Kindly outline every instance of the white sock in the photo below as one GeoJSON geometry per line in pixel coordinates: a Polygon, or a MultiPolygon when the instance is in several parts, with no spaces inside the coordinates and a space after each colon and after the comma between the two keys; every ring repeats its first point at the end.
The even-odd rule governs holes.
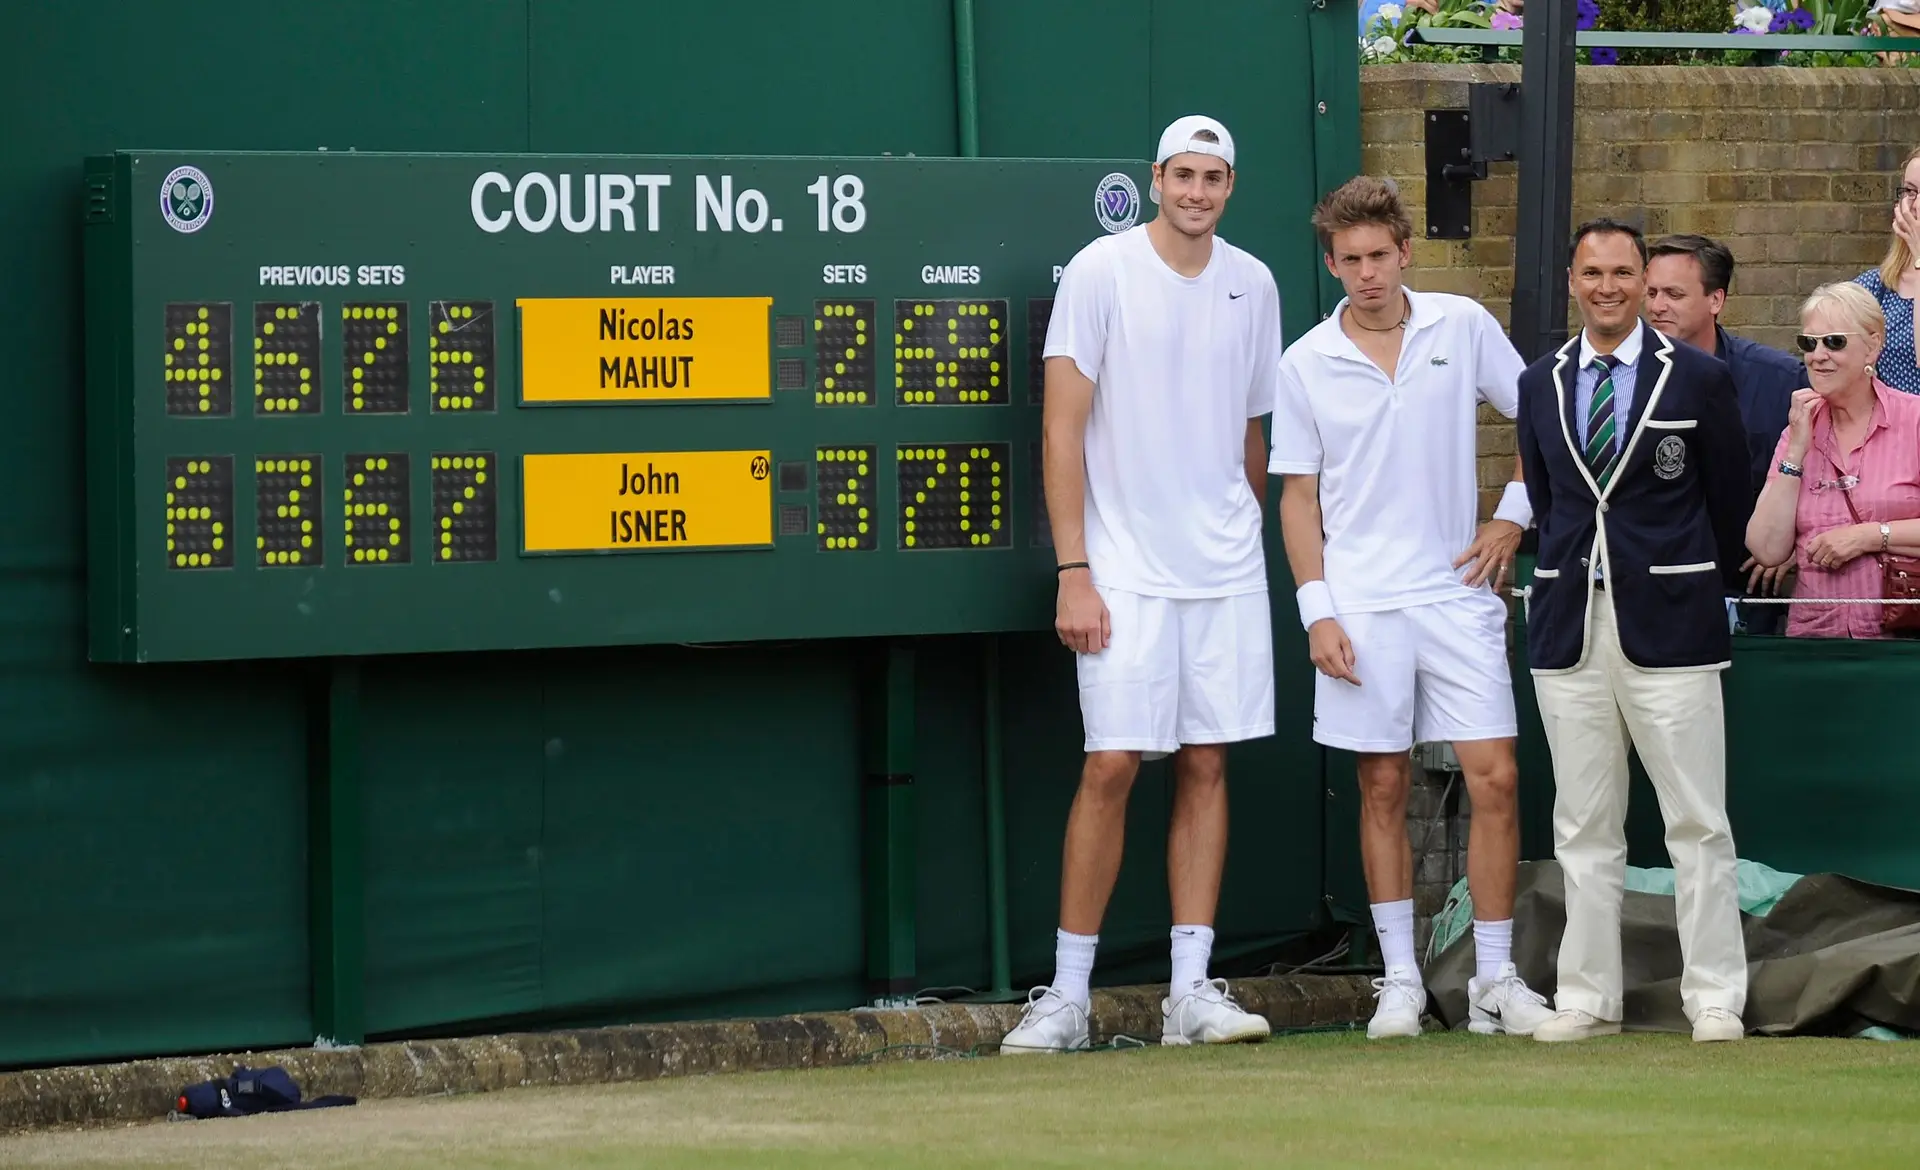
{"type": "Polygon", "coordinates": [[[1475,920],[1473,924],[1477,978],[1484,981],[1496,978],[1502,965],[1510,960],[1513,928],[1513,920],[1507,919],[1498,921],[1487,921],[1475,920]]]}
{"type": "Polygon", "coordinates": [[[1413,936],[1414,904],[1411,898],[1394,902],[1370,904],[1370,908],[1385,965],[1389,969],[1397,967],[1416,967],[1413,936]]]}
{"type": "Polygon", "coordinates": [[[1170,989],[1174,999],[1204,984],[1207,978],[1207,969],[1214,933],[1211,927],[1200,925],[1175,925],[1171,932],[1171,955],[1172,965],[1170,989]]]}
{"type": "Polygon", "coordinates": [[[1090,978],[1093,968],[1098,936],[1073,934],[1062,929],[1057,931],[1055,976],[1051,987],[1062,997],[1077,1004],[1084,1010],[1090,1006],[1090,978]]]}

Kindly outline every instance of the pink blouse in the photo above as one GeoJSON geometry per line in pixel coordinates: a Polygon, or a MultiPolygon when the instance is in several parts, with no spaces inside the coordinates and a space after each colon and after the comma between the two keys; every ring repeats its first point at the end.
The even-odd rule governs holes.
{"type": "MultiPolygon", "coordinates": [[[[1795,512],[1795,552],[1799,577],[1795,595],[1812,598],[1876,598],[1882,596],[1881,566],[1877,556],[1865,553],[1835,570],[1823,569],[1807,560],[1807,543],[1819,534],[1855,523],[1841,490],[1844,476],[1852,475],[1859,481],[1849,489],[1861,522],[1878,523],[1920,517],[1920,397],[1905,394],[1875,379],[1876,406],[1865,439],[1852,452],[1837,452],[1829,413],[1821,411],[1816,418],[1795,512]]],[[[1789,608],[1788,636],[1868,639],[1881,638],[1881,607],[1872,605],[1794,605],[1789,608]]],[[[1788,433],[1783,430],[1768,477],[1769,482],[1779,476],[1778,463],[1786,458],[1788,433]]]]}

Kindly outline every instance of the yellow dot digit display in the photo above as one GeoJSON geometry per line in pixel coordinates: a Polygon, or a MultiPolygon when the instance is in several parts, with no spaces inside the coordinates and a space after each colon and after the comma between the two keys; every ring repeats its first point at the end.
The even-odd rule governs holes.
{"type": "MultiPolygon", "coordinates": [[[[324,499],[325,460],[317,454],[268,455],[256,461],[255,488],[256,547],[258,564],[265,567],[323,566],[325,562],[325,546],[311,538],[313,516],[324,510],[317,501],[324,499]]],[[[309,319],[317,319],[317,313],[308,313],[309,319]]]]}
{"type": "MultiPolygon", "coordinates": [[[[345,544],[359,551],[351,563],[359,565],[395,565],[411,563],[411,506],[410,455],[400,452],[360,452],[347,455],[344,465],[353,469],[351,501],[343,520],[345,544]],[[362,547],[380,543],[378,533],[384,530],[387,535],[384,558],[362,547]],[[372,524],[363,523],[357,540],[353,516],[377,518],[372,524]],[[384,526],[378,522],[381,517],[387,518],[384,526]]],[[[369,306],[369,312],[396,311],[395,306],[369,306]]]]}
{"type": "Polygon", "coordinates": [[[156,527],[164,524],[164,532],[156,533],[155,540],[165,540],[169,556],[163,563],[172,569],[231,568],[234,563],[230,535],[233,514],[235,461],[232,456],[167,457],[166,462],[167,490],[163,519],[155,519],[156,527]]]}
{"type": "Polygon", "coordinates": [[[815,401],[817,405],[860,405],[872,402],[877,358],[866,334],[866,322],[875,312],[876,302],[872,300],[822,300],[815,303],[814,374],[815,401]]]}
{"type": "Polygon", "coordinates": [[[498,557],[496,478],[484,474],[495,458],[490,453],[435,454],[432,458],[431,493],[434,526],[441,536],[440,563],[491,562],[498,557]]]}
{"type": "MultiPolygon", "coordinates": [[[[815,470],[818,548],[824,551],[871,551],[877,548],[875,536],[863,521],[874,498],[871,484],[863,478],[867,465],[877,459],[879,452],[872,446],[841,446],[816,451],[815,470]]],[[[861,310],[848,309],[849,315],[861,310]]]]}
{"type": "Polygon", "coordinates": [[[896,497],[902,502],[897,522],[900,548],[921,550],[1010,548],[1011,529],[997,523],[989,529],[979,520],[981,500],[976,486],[978,462],[997,463],[1007,458],[1011,449],[1008,443],[972,443],[966,446],[952,445],[912,446],[901,448],[898,461],[896,497]]]}
{"type": "MultiPolygon", "coordinates": [[[[896,401],[907,406],[1006,404],[1010,398],[993,372],[1009,356],[996,324],[1007,314],[1008,301],[955,300],[894,302],[897,338],[912,338],[914,345],[896,345],[896,401]]],[[[931,547],[932,541],[922,541],[922,547],[931,547]]]]}
{"type": "Polygon", "coordinates": [[[430,334],[428,372],[430,409],[434,412],[491,412],[496,411],[497,383],[487,379],[487,369],[495,364],[495,307],[491,301],[430,301],[427,314],[433,326],[430,334]]]}
{"type": "Polygon", "coordinates": [[[345,408],[351,413],[391,415],[409,413],[410,357],[409,306],[404,302],[360,303],[347,305],[340,344],[341,364],[351,379],[345,408]]]}
{"type": "Polygon", "coordinates": [[[321,414],[323,397],[315,391],[315,376],[320,368],[321,327],[318,302],[297,303],[256,303],[253,307],[256,397],[255,414],[282,417],[321,414]]]}
{"type": "Polygon", "coordinates": [[[231,394],[224,382],[224,371],[231,366],[233,344],[232,307],[230,303],[167,303],[164,308],[163,376],[167,414],[201,419],[227,417],[232,414],[231,394]]]}

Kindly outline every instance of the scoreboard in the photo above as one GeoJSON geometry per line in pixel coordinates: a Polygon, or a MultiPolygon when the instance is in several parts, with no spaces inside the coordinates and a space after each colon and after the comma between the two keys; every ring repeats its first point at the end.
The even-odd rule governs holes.
{"type": "Polygon", "coordinates": [[[97,661],[177,661],[1050,629],[1055,576],[1039,470],[1042,345],[1059,270],[1088,242],[1141,221],[1149,167],[1140,161],[124,152],[87,160],[85,230],[90,657],[97,661]]]}

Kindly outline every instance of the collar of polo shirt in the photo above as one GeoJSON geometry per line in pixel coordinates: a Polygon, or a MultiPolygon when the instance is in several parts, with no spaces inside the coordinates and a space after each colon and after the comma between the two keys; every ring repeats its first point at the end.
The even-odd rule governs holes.
{"type": "MultiPolygon", "coordinates": [[[[1443,315],[1435,302],[1426,295],[1410,289],[1403,289],[1410,309],[1406,330],[1408,336],[1443,319],[1443,315]]],[[[1314,336],[1312,343],[1315,350],[1328,356],[1352,356],[1358,352],[1355,344],[1341,327],[1314,336]]],[[[1350,298],[1342,297],[1329,319],[1337,322],[1349,304],[1350,298]]]]}

